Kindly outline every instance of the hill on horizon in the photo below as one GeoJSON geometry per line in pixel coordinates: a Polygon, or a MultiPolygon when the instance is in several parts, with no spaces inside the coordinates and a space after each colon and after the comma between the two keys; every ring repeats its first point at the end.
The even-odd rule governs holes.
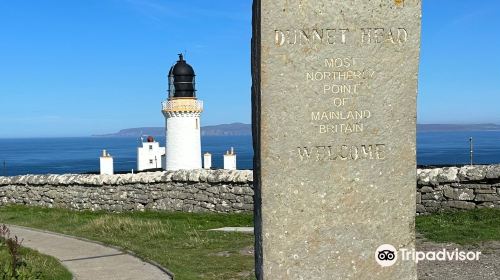
{"type": "MultiPolygon", "coordinates": [[[[242,123],[233,123],[229,124],[225,124],[205,126],[201,126],[201,136],[247,136],[251,135],[251,125],[242,123]]],[[[145,135],[157,137],[161,136],[165,136],[165,127],[141,127],[137,128],[133,128],[123,129],[115,133],[104,134],[100,135],[91,135],[94,137],[140,137],[145,135]]]]}
{"type": "Polygon", "coordinates": [[[421,132],[442,131],[440,132],[451,131],[500,131],[500,125],[496,124],[489,123],[485,124],[417,124],[417,131],[421,132]]]}
{"type": "MultiPolygon", "coordinates": [[[[462,131],[500,131],[500,125],[494,124],[417,124],[417,132],[433,132],[462,131]]],[[[233,123],[229,124],[225,124],[205,126],[201,127],[201,136],[251,136],[252,133],[251,124],[237,123],[233,123]]],[[[113,133],[98,135],[91,135],[94,137],[140,137],[145,135],[157,137],[160,136],[165,136],[165,127],[140,127],[138,128],[133,128],[123,129],[117,132],[113,133]]]]}

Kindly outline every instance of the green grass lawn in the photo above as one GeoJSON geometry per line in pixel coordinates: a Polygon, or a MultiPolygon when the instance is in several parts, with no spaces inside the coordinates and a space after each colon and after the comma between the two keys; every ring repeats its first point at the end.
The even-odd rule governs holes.
{"type": "MultiPolygon", "coordinates": [[[[71,280],[72,276],[70,272],[61,264],[54,258],[49,256],[44,255],[32,250],[25,248],[21,248],[20,252],[22,257],[23,262],[25,263],[27,268],[32,269],[33,272],[39,273],[40,280],[71,280]]],[[[5,246],[0,246],[0,269],[3,269],[5,265],[9,265],[11,263],[9,254],[5,246]]]]}
{"type": "Polygon", "coordinates": [[[155,212],[114,214],[101,212],[76,212],[63,209],[55,209],[14,206],[0,207],[0,223],[13,224],[42,229],[86,238],[99,241],[130,250],[147,259],[155,261],[172,271],[178,279],[184,280],[195,279],[255,279],[253,275],[254,259],[248,252],[253,245],[253,234],[211,232],[206,230],[228,226],[253,226],[253,214],[207,214],[155,212]]]}
{"type": "Polygon", "coordinates": [[[462,212],[442,213],[425,216],[420,216],[416,218],[416,226],[417,232],[421,233],[427,238],[433,241],[440,242],[451,242],[459,244],[475,244],[486,241],[500,241],[500,209],[478,209],[462,212]]]}
{"type": "MultiPolygon", "coordinates": [[[[254,259],[248,252],[253,247],[253,236],[248,234],[212,232],[206,230],[226,226],[252,226],[253,214],[208,214],[153,212],[138,213],[140,212],[116,214],[100,212],[74,212],[69,210],[14,206],[0,207],[0,223],[15,224],[78,236],[114,245],[130,250],[147,259],[155,261],[174,272],[178,280],[193,279],[255,279],[253,275],[254,259]]],[[[500,240],[500,209],[482,209],[464,212],[446,213],[417,217],[416,222],[417,232],[421,233],[428,239],[439,242],[452,242],[462,244],[472,244],[483,241],[500,240]]]]}

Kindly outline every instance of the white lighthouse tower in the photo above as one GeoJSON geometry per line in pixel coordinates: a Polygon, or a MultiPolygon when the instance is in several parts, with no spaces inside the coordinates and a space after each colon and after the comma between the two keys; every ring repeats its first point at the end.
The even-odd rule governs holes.
{"type": "Polygon", "coordinates": [[[203,108],[203,102],[196,98],[195,81],[195,74],[193,68],[183,59],[183,55],[179,53],[179,59],[176,64],[172,66],[169,72],[169,95],[168,100],[164,101],[162,111],[166,119],[166,170],[193,169],[202,169],[201,152],[200,117],[203,108]]]}

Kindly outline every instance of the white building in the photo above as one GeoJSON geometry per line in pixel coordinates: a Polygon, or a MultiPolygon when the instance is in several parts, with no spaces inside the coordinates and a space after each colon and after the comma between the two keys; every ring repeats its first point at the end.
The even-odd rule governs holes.
{"type": "Polygon", "coordinates": [[[110,154],[105,150],[103,150],[100,159],[100,174],[103,175],[113,175],[114,173],[114,161],[110,154]]]}
{"type": "Polygon", "coordinates": [[[138,147],[137,152],[137,171],[141,171],[153,169],[163,168],[163,158],[165,155],[165,147],[160,147],[159,142],[156,142],[153,137],[149,136],[146,141],[147,142],[142,141],[142,147],[138,147]]]}
{"type": "Polygon", "coordinates": [[[196,98],[195,81],[195,74],[193,69],[183,58],[181,53],[177,62],[169,71],[169,98],[162,105],[162,111],[166,120],[166,170],[193,169],[202,169],[202,164],[201,155],[200,116],[203,110],[203,102],[196,98]]]}

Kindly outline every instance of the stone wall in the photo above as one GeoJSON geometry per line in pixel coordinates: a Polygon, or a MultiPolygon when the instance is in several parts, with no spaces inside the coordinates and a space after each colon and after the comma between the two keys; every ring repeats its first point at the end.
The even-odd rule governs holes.
{"type": "Polygon", "coordinates": [[[430,169],[419,169],[417,172],[417,214],[427,214],[439,211],[444,211],[479,208],[500,208],[500,165],[491,165],[487,166],[467,166],[459,168],[455,167],[430,169]]]}
{"type": "MultiPolygon", "coordinates": [[[[33,175],[10,177],[0,177],[0,205],[13,204],[35,205],[49,207],[62,207],[75,210],[140,211],[147,209],[154,210],[197,212],[209,211],[216,212],[238,212],[253,211],[253,171],[205,170],[160,172],[117,175],[33,175]]],[[[469,209],[489,207],[500,208],[500,165],[489,165],[491,166],[455,167],[417,170],[417,214],[427,214],[442,210],[469,209]]]]}
{"type": "Polygon", "coordinates": [[[213,211],[220,212],[234,212],[251,211],[253,207],[253,175],[251,171],[205,170],[161,172],[118,175],[31,175],[11,177],[0,177],[0,205],[11,204],[19,204],[52,207],[61,207],[76,210],[105,210],[118,212],[123,211],[161,210],[172,211],[199,212],[213,211]]]}

